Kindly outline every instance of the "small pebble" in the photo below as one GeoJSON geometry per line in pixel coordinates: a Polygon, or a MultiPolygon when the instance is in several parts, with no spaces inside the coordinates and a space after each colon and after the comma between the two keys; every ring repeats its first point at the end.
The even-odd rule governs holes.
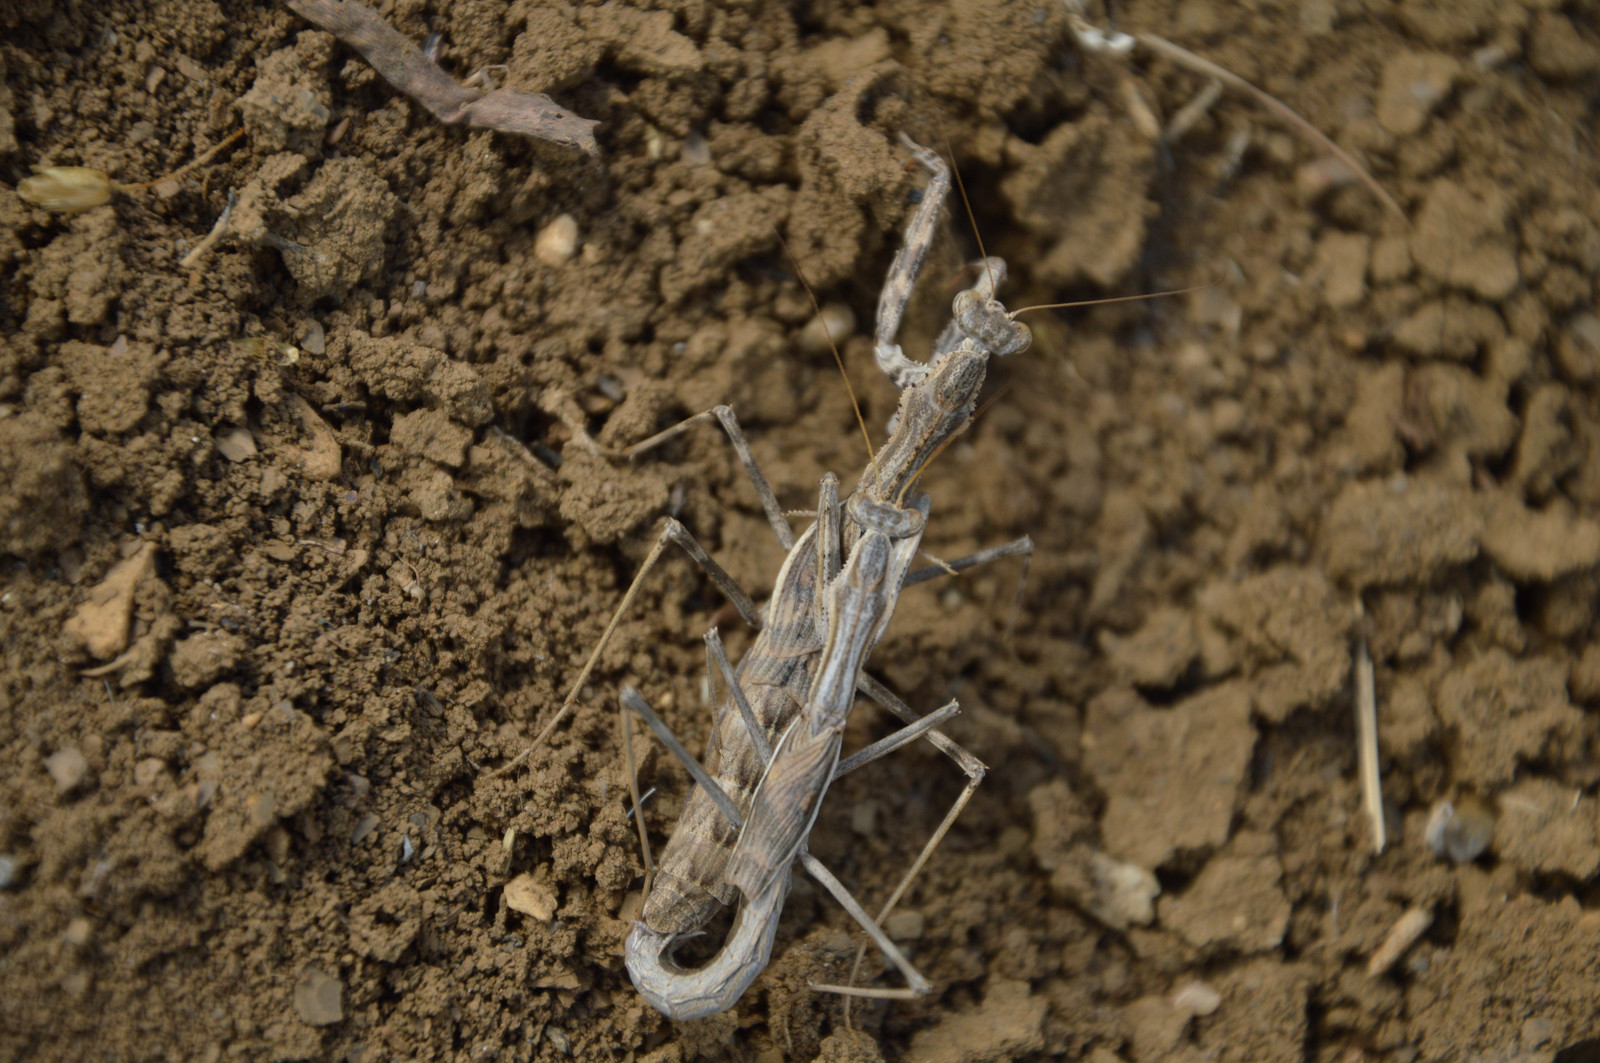
{"type": "Polygon", "coordinates": [[[314,966],[308,966],[302,970],[293,990],[293,999],[295,1010],[302,1021],[314,1026],[325,1026],[342,1021],[342,983],[336,978],[314,966]]]}
{"type": "Polygon", "coordinates": [[[884,923],[883,928],[888,937],[897,941],[915,940],[922,937],[925,927],[925,918],[919,910],[903,909],[891,913],[884,923]]]}
{"type": "Polygon", "coordinates": [[[350,840],[352,844],[357,844],[364,840],[379,825],[379,818],[374,814],[369,813],[362,816],[353,829],[350,840]]]}
{"type": "Polygon", "coordinates": [[[1176,990],[1171,999],[1174,1010],[1193,1016],[1206,1016],[1214,1013],[1220,1005],[1221,997],[1217,990],[1202,982],[1188,982],[1176,990]]]}
{"type": "Polygon", "coordinates": [[[1422,908],[1410,908],[1399,917],[1389,933],[1369,960],[1367,971],[1369,976],[1377,976],[1385,973],[1395,965],[1407,949],[1423,935],[1432,923],[1433,916],[1430,910],[1422,908]]]}
{"type": "Polygon", "coordinates": [[[854,332],[856,323],[854,313],[847,305],[840,303],[828,303],[802,328],[798,336],[798,345],[803,352],[812,355],[824,354],[841,346],[854,332]]]}
{"type": "Polygon", "coordinates": [[[1487,807],[1475,799],[1467,798],[1456,804],[1443,800],[1434,806],[1424,832],[1425,843],[1439,858],[1447,858],[1458,865],[1474,861],[1487,850],[1495,831],[1495,817],[1487,807]]]}
{"type": "Polygon", "coordinates": [[[161,758],[152,757],[139,760],[134,766],[133,776],[136,788],[143,792],[148,793],[158,788],[168,775],[167,765],[161,758]]]}
{"type": "Polygon", "coordinates": [[[1092,914],[1116,927],[1149,925],[1155,919],[1155,899],[1160,893],[1159,883],[1151,872],[1137,865],[1094,852],[1091,856],[1090,871],[1095,893],[1088,903],[1092,914]]]}
{"type": "Polygon", "coordinates": [[[45,760],[45,765],[55,782],[59,793],[66,794],[78,787],[83,781],[87,773],[88,765],[82,753],[70,746],[57,751],[45,760]]]}
{"type": "Polygon", "coordinates": [[[300,348],[307,353],[320,356],[325,353],[325,331],[320,322],[312,321],[300,339],[300,348]]]}
{"type": "Polygon", "coordinates": [[[1532,1051],[1540,1048],[1549,1043],[1554,1035],[1554,1026],[1548,1019],[1535,1015],[1524,1022],[1521,1029],[1521,1046],[1526,1051],[1532,1051]]]}
{"type": "Polygon", "coordinates": [[[228,461],[237,463],[257,455],[258,450],[253,437],[249,430],[241,426],[230,426],[219,431],[214,438],[214,444],[219,454],[228,461]]]}
{"type": "Polygon", "coordinates": [[[1576,315],[1561,332],[1555,344],[1555,361],[1562,375],[1572,382],[1582,385],[1590,382],[1600,375],[1600,317],[1588,312],[1576,315]]]}
{"type": "Polygon", "coordinates": [[[680,153],[680,158],[685,162],[693,166],[710,166],[712,157],[708,142],[704,136],[698,131],[691,131],[684,141],[680,153]]]}
{"type": "Polygon", "coordinates": [[[557,905],[557,896],[549,886],[536,880],[532,874],[524,873],[517,876],[505,885],[504,896],[508,908],[547,923],[551,921],[557,905]]]}
{"type": "Polygon", "coordinates": [[[1448,97],[1459,73],[1459,62],[1452,57],[1434,53],[1399,52],[1386,61],[1382,74],[1375,107],[1375,115],[1380,125],[1389,132],[1399,136],[1410,136],[1420,131],[1433,111],[1448,97]]]}
{"type": "Polygon", "coordinates": [[[274,822],[276,817],[276,802],[273,795],[260,793],[247,796],[243,803],[246,814],[252,827],[263,830],[274,822]]]}
{"type": "Polygon", "coordinates": [[[81,948],[90,942],[92,935],[92,923],[87,917],[79,916],[70,920],[63,934],[63,940],[69,945],[76,948],[81,948]]]}
{"type": "Polygon", "coordinates": [[[20,871],[16,857],[9,855],[0,855],[0,890],[13,888],[20,883],[20,871]]]}
{"type": "Polygon", "coordinates": [[[571,260],[576,251],[578,238],[578,224],[570,214],[562,214],[547,224],[536,236],[534,251],[536,258],[542,263],[553,268],[562,266],[571,260]]]}

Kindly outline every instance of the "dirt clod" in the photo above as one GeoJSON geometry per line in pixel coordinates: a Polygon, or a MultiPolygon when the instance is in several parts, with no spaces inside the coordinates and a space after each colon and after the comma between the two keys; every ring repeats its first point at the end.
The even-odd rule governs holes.
{"type": "Polygon", "coordinates": [[[0,552],[27,557],[77,544],[88,509],[88,500],[71,446],[49,422],[35,413],[25,413],[0,419],[0,552]]]}

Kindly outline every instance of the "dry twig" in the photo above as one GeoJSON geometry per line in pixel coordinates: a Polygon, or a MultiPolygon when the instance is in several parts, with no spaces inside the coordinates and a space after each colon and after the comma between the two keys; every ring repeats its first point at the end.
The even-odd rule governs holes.
{"type": "Polygon", "coordinates": [[[290,9],[355,49],[392,85],[417,101],[443,122],[523,135],[581,148],[591,156],[599,155],[592,131],[597,122],[572,114],[544,95],[504,87],[483,95],[462,85],[428,58],[417,45],[387,23],[375,10],[355,0],[284,0],[290,9]]]}
{"type": "Polygon", "coordinates": [[[1153,34],[1131,34],[1101,30],[1083,17],[1081,0],[1064,0],[1073,32],[1081,47],[1089,51],[1126,57],[1136,43],[1182,67],[1249,95],[1319,148],[1335,157],[1390,211],[1404,220],[1405,212],[1360,163],[1307,120],[1285,104],[1240,76],[1174,43],[1153,34]]]}
{"type": "Polygon", "coordinates": [[[1358,761],[1364,807],[1371,824],[1374,855],[1381,855],[1386,845],[1386,831],[1383,810],[1377,735],[1375,673],[1366,639],[1363,635],[1358,641],[1355,665],[1355,694],[1358,735],[1358,761]]]}
{"type": "Polygon", "coordinates": [[[1384,940],[1370,957],[1367,972],[1370,978],[1389,972],[1410,947],[1428,930],[1433,920],[1431,908],[1413,907],[1406,910],[1397,920],[1384,940]]]}
{"type": "Polygon", "coordinates": [[[1388,209],[1398,217],[1405,219],[1405,212],[1361,164],[1308,121],[1288,106],[1258,87],[1218,65],[1163,38],[1149,34],[1137,34],[1137,40],[1152,51],[1190,70],[1215,79],[1254,98],[1263,106],[1289,124],[1312,142],[1342,162],[1365,187],[1388,209]]]}
{"type": "Polygon", "coordinates": [[[220,214],[211,231],[181,260],[180,265],[184,268],[194,268],[213,246],[228,232],[233,210],[237,202],[237,194],[230,189],[224,210],[220,214]]]}

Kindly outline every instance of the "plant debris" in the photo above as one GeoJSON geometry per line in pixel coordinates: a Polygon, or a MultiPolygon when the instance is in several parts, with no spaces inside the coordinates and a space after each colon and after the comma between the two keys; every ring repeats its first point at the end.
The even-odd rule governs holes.
{"type": "Polygon", "coordinates": [[[173,182],[195,168],[206,165],[220,152],[243,138],[245,131],[239,130],[211,147],[189,162],[157,178],[137,183],[117,183],[105,172],[94,168],[77,166],[34,166],[34,175],[17,182],[16,192],[23,201],[53,213],[75,213],[108,203],[114,193],[128,193],[146,190],[167,182],[173,182]]]}
{"type": "Polygon", "coordinates": [[[582,148],[589,156],[599,156],[592,130],[598,122],[571,114],[545,95],[503,87],[482,95],[462,85],[426,56],[422,49],[382,19],[375,10],[354,0],[284,0],[292,11],[332,34],[357,51],[392,85],[424,106],[441,121],[533,137],[582,148]]]}

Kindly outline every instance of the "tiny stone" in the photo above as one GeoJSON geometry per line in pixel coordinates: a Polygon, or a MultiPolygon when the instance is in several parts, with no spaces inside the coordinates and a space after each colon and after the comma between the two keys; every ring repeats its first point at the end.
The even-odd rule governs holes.
{"type": "Polygon", "coordinates": [[[925,928],[925,918],[919,910],[905,909],[892,912],[885,921],[883,928],[888,937],[895,941],[915,940],[921,937],[925,928]]]}
{"type": "Polygon", "coordinates": [[[1357,179],[1354,171],[1342,161],[1333,156],[1325,156],[1306,163],[1297,169],[1295,179],[1297,191],[1303,202],[1313,203],[1332,191],[1351,184],[1357,179]]]}
{"type": "Polygon", "coordinates": [[[712,158],[707,139],[698,131],[691,131],[685,139],[681,149],[680,156],[683,161],[694,166],[707,166],[711,164],[712,158]]]}
{"type": "Polygon", "coordinates": [[[547,885],[536,880],[532,874],[524,873],[517,876],[505,885],[504,896],[508,908],[547,923],[552,919],[558,900],[554,891],[547,885]]]}
{"type": "Polygon", "coordinates": [[[305,331],[300,340],[300,348],[307,353],[314,355],[321,355],[325,353],[325,334],[324,329],[320,322],[312,321],[305,331]]]}
{"type": "Polygon", "coordinates": [[[401,863],[409,862],[415,853],[415,847],[408,835],[403,835],[401,842],[401,863]]]}
{"type": "Polygon", "coordinates": [[[1431,812],[1424,834],[1425,843],[1440,858],[1448,858],[1457,865],[1474,861],[1487,849],[1494,834],[1495,822],[1493,814],[1477,800],[1463,799],[1459,808],[1448,801],[1439,802],[1431,812]]]}
{"type": "Polygon", "coordinates": [[[252,825],[258,828],[264,828],[274,822],[276,815],[276,800],[272,794],[254,794],[245,799],[244,806],[248,817],[252,825]]]}
{"type": "Polygon", "coordinates": [[[1542,1017],[1536,1016],[1528,1018],[1523,1024],[1521,1030],[1521,1044],[1523,1049],[1529,1051],[1536,1050],[1549,1043],[1554,1035],[1553,1023],[1542,1017]]]}
{"type": "Polygon", "coordinates": [[[167,765],[163,760],[157,757],[142,758],[135,764],[133,774],[136,788],[145,792],[155,789],[167,775],[167,765]]]}
{"type": "Polygon", "coordinates": [[[1095,892],[1090,904],[1091,913],[1115,927],[1148,925],[1155,919],[1155,899],[1160,893],[1159,883],[1151,872],[1133,863],[1118,860],[1098,852],[1091,854],[1090,869],[1095,892]]]}
{"type": "Polygon", "coordinates": [[[844,303],[829,303],[821,308],[820,313],[814,315],[800,331],[797,342],[802,352],[814,356],[828,353],[832,349],[840,347],[853,334],[856,322],[853,311],[844,303]]]}
{"type": "Polygon", "coordinates": [[[1555,360],[1563,376],[1574,383],[1585,384],[1600,376],[1600,317],[1588,312],[1575,316],[1567,325],[1555,343],[1555,360]]]}
{"type": "Polygon", "coordinates": [[[1173,1009],[1193,1016],[1206,1016],[1214,1013],[1220,1005],[1221,997],[1217,990],[1204,982],[1188,982],[1175,991],[1171,999],[1173,1009]]]}
{"type": "Polygon", "coordinates": [[[1430,926],[1433,920],[1432,912],[1424,908],[1412,908],[1405,911],[1391,929],[1389,933],[1369,960],[1367,971],[1369,976],[1376,977],[1390,970],[1410,946],[1415,943],[1430,926]]]}
{"type": "Polygon", "coordinates": [[[1391,57],[1385,64],[1376,103],[1376,116],[1380,125],[1390,132],[1400,136],[1409,136],[1420,131],[1434,108],[1448,96],[1459,71],[1459,63],[1451,57],[1440,54],[1401,52],[1391,57]]]}
{"type": "Polygon", "coordinates": [[[342,1021],[342,984],[338,979],[313,966],[308,966],[302,970],[293,990],[293,999],[295,1010],[302,1021],[314,1026],[325,1026],[342,1021]]]}
{"type": "Polygon", "coordinates": [[[214,444],[219,454],[230,462],[240,462],[256,455],[258,450],[251,433],[243,426],[230,426],[219,431],[214,438],[214,444]]]}
{"type": "Polygon", "coordinates": [[[93,926],[89,919],[81,915],[70,920],[63,934],[63,940],[69,945],[80,948],[88,944],[91,939],[93,926]]]}
{"type": "Polygon", "coordinates": [[[540,262],[553,268],[563,266],[572,259],[577,249],[578,227],[576,220],[570,214],[561,214],[546,225],[536,236],[534,252],[540,262]]]}
{"type": "Polygon", "coordinates": [[[46,759],[45,765],[55,782],[59,793],[69,793],[81,784],[87,774],[88,764],[82,753],[70,746],[57,751],[46,759]]]}
{"type": "Polygon", "coordinates": [[[379,819],[375,814],[369,813],[363,816],[352,830],[351,839],[352,844],[361,843],[379,824],[379,819]]]}
{"type": "Polygon", "coordinates": [[[12,888],[19,884],[20,878],[18,863],[15,857],[10,855],[0,855],[0,890],[12,888]]]}

